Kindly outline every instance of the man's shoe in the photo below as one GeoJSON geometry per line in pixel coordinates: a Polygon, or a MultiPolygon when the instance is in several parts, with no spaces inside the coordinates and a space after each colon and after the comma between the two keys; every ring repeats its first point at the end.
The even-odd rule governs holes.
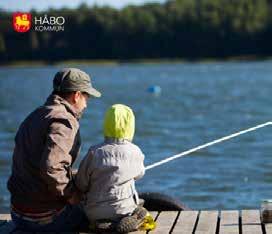
{"type": "Polygon", "coordinates": [[[97,220],[89,227],[92,232],[99,233],[114,233],[116,230],[117,223],[113,221],[104,219],[100,219],[102,220],[97,220]]]}

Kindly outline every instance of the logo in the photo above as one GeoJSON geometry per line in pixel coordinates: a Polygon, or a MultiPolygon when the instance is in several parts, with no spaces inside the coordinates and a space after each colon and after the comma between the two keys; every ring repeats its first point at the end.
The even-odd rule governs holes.
{"type": "Polygon", "coordinates": [[[18,13],[13,13],[13,27],[16,32],[24,33],[25,32],[29,31],[31,27],[31,14],[29,13],[24,13],[16,12],[18,13]]]}
{"type": "Polygon", "coordinates": [[[35,16],[34,19],[34,23],[35,27],[34,30],[37,31],[41,32],[46,31],[56,32],[60,31],[64,31],[65,18],[61,16],[49,16],[45,15],[43,16],[35,16]]]}

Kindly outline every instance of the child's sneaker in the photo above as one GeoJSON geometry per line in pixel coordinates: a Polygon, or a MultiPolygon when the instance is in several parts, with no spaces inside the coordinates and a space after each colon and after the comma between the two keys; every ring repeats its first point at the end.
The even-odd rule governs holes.
{"type": "Polygon", "coordinates": [[[130,216],[127,216],[121,219],[119,223],[117,225],[116,229],[118,233],[126,233],[136,231],[143,223],[145,218],[148,213],[148,212],[144,207],[138,206],[133,212],[130,216]]]}

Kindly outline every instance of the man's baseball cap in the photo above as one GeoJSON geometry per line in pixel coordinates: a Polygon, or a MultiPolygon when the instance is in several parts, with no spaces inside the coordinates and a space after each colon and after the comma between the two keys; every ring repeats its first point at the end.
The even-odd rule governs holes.
{"type": "Polygon", "coordinates": [[[102,96],[101,95],[99,91],[92,87],[91,80],[90,76],[88,74],[81,70],[76,68],[65,68],[56,73],[56,74],[53,81],[53,90],[59,92],[68,92],[79,91],[84,92],[91,96],[98,97],[102,96]]]}

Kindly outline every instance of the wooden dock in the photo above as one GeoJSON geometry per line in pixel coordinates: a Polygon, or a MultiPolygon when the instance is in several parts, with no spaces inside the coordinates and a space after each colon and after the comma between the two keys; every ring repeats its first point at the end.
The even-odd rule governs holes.
{"type": "MultiPolygon", "coordinates": [[[[241,210],[243,211],[233,210],[229,211],[226,210],[222,211],[173,211],[151,212],[157,223],[157,228],[149,233],[160,234],[165,234],[169,233],[178,234],[251,234],[272,234],[272,224],[265,224],[261,223],[259,210],[241,210]]],[[[10,215],[0,214],[0,234],[27,234],[27,232],[23,232],[15,229],[10,219],[10,215]]],[[[134,232],[134,234],[139,234],[144,232],[134,232]]],[[[34,234],[41,234],[37,232],[34,234]]],[[[54,234],[51,231],[50,234],[54,234]]],[[[69,234],[66,231],[65,234],[69,234]]]]}

